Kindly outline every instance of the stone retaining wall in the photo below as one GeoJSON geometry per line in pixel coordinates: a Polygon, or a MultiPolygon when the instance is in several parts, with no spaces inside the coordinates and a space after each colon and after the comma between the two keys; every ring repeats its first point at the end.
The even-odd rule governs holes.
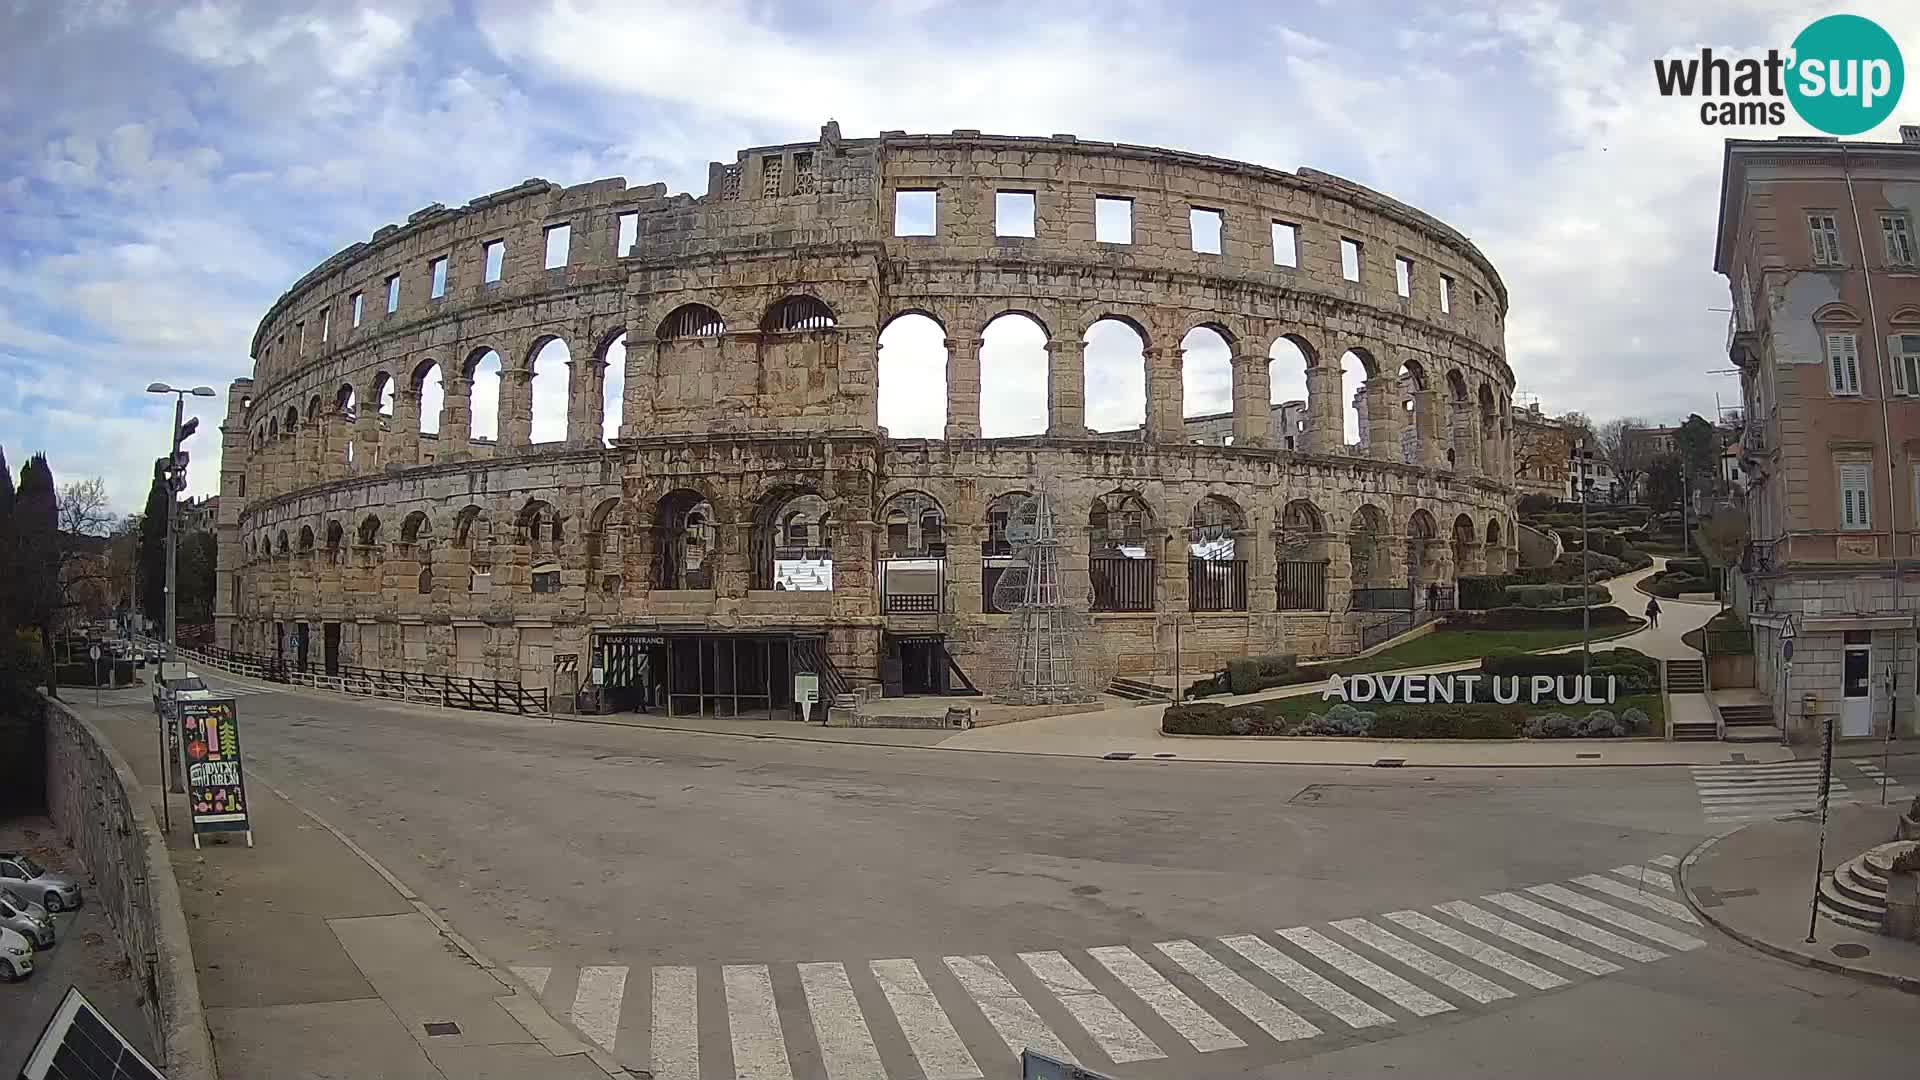
{"type": "Polygon", "coordinates": [[[218,1075],[199,990],[186,921],[165,840],[131,768],[93,726],[59,702],[46,703],[47,802],[51,818],[64,839],[73,846],[92,878],[84,903],[99,906],[110,919],[136,978],[141,981],[140,997],[162,1068],[170,1080],[214,1080],[218,1075]]]}

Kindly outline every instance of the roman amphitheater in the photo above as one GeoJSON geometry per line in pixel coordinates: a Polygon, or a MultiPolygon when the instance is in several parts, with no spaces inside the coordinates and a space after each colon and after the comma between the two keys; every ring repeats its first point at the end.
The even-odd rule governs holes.
{"type": "Polygon", "coordinates": [[[889,133],[849,140],[830,122],[813,142],[753,148],[712,166],[702,198],[612,179],[565,188],[535,179],[452,209],[434,204],[340,252],[297,281],[264,316],[253,342],[253,374],[230,387],[219,504],[218,646],[308,668],[433,672],[547,688],[586,710],[793,716],[793,672],[816,671],[827,691],[876,684],[888,695],[987,691],[1009,677],[994,644],[1009,632],[994,583],[1022,558],[1008,515],[1043,490],[1055,509],[1062,602],[1083,615],[1092,682],[1125,676],[1171,684],[1175,632],[1188,673],[1247,653],[1349,654],[1420,620],[1460,574],[1504,571],[1512,552],[1511,371],[1504,359],[1505,286],[1486,257],[1454,228],[1382,194],[1310,168],[1291,173],[1196,154],[1076,139],[889,133]],[[1090,342],[1107,334],[1139,343],[1125,390],[1139,403],[1129,424],[1093,417],[1090,342]],[[994,430],[1000,372],[1033,389],[1031,431],[994,430]],[[931,328],[932,354],[916,373],[881,357],[908,319],[931,328]],[[1019,323],[1033,339],[1029,362],[984,364],[997,328],[1019,323]],[[1201,409],[1187,365],[1206,350],[1222,360],[1219,402],[1201,409]],[[912,438],[881,423],[887,399],[937,415],[912,438]],[[1304,401],[1275,401],[1275,387],[1304,376],[1304,401]]]}

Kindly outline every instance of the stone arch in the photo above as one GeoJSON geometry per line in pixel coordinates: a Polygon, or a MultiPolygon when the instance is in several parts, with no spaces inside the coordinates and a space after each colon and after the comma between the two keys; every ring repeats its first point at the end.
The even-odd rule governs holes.
{"type": "Polygon", "coordinates": [[[1236,540],[1247,531],[1247,516],[1238,502],[1223,494],[1209,493],[1196,500],[1188,515],[1186,524],[1191,557],[1211,561],[1231,561],[1237,557],[1236,540]]]}
{"type": "Polygon", "coordinates": [[[426,435],[436,435],[440,432],[441,414],[444,404],[444,374],[440,362],[429,357],[415,367],[409,378],[409,391],[417,397],[418,417],[418,433],[426,435]]]}
{"type": "Polygon", "coordinates": [[[567,440],[574,368],[572,351],[565,339],[558,334],[546,333],[538,336],[525,355],[524,364],[527,375],[528,441],[533,444],[561,442],[567,440]]]}
{"type": "Polygon", "coordinates": [[[1090,505],[1087,521],[1089,541],[1089,578],[1092,611],[1150,611],[1156,609],[1158,558],[1164,537],[1157,531],[1154,511],[1140,492],[1122,487],[1095,498],[1090,505]]]}
{"type": "Polygon", "coordinates": [[[876,364],[878,422],[891,438],[944,438],[947,428],[947,371],[950,361],[945,323],[922,309],[907,309],[888,317],[877,337],[878,358],[876,364]]]}
{"type": "Polygon", "coordinates": [[[415,510],[407,515],[403,520],[400,537],[402,543],[411,545],[430,544],[432,537],[432,525],[430,517],[423,511],[415,510]]]}
{"type": "Polygon", "coordinates": [[[269,439],[277,439],[279,436],[279,418],[277,414],[269,420],[267,431],[269,439]]]}
{"type": "Polygon", "coordinates": [[[828,330],[836,327],[837,321],[832,308],[816,296],[802,293],[787,296],[768,307],[760,322],[760,328],[763,333],[792,333],[828,330]]]}
{"type": "Polygon", "coordinates": [[[1092,320],[1082,334],[1084,423],[1091,433],[1133,438],[1144,431],[1147,421],[1147,357],[1151,339],[1142,322],[1127,314],[1109,311],[1092,320]]]}
{"type": "Polygon", "coordinates": [[[287,531],[283,528],[277,532],[275,539],[275,553],[283,556],[289,554],[289,539],[287,531]]]}
{"type": "Polygon", "coordinates": [[[527,545],[535,553],[547,553],[557,551],[564,538],[562,520],[559,513],[551,503],[540,499],[528,499],[515,518],[515,543],[527,545]]]}
{"type": "Polygon", "coordinates": [[[325,548],[328,562],[337,564],[340,560],[344,544],[344,528],[339,520],[329,520],[324,528],[325,548]]]}
{"type": "Polygon", "coordinates": [[[472,551],[479,550],[483,544],[490,548],[492,540],[490,521],[481,505],[469,504],[461,509],[455,516],[453,542],[454,546],[472,551]]]}
{"type": "Polygon", "coordinates": [[[877,328],[882,332],[895,321],[908,316],[918,316],[930,321],[939,328],[943,336],[949,333],[950,319],[937,313],[932,307],[917,304],[900,308],[885,317],[877,328]]]}
{"type": "Polygon", "coordinates": [[[311,526],[303,524],[298,534],[298,549],[301,554],[309,555],[315,550],[316,540],[314,531],[311,526]]]}
{"type": "Polygon", "coordinates": [[[494,348],[482,346],[469,353],[462,369],[468,387],[469,425],[468,437],[470,441],[497,442],[502,430],[500,408],[505,370],[503,356],[494,348]]]}
{"type": "Polygon", "coordinates": [[[979,411],[981,436],[989,438],[1035,435],[1046,431],[1048,416],[1047,401],[1048,347],[1053,338],[1046,323],[1026,309],[1007,309],[986,320],[979,333],[979,411]]]}
{"type": "Polygon", "coordinates": [[[1181,340],[1182,414],[1183,418],[1233,412],[1233,338],[1216,323],[1203,323],[1188,330],[1181,340]]]}
{"type": "Polygon", "coordinates": [[[946,550],[946,515],[944,507],[935,496],[920,490],[908,490],[891,495],[881,507],[879,519],[883,529],[883,545],[889,558],[944,558],[946,550]]]}
{"type": "Polygon", "coordinates": [[[357,392],[351,383],[344,383],[334,392],[334,410],[349,420],[356,418],[359,402],[357,392]]]}
{"type": "Polygon", "coordinates": [[[773,485],[754,503],[750,541],[750,557],[753,575],[751,588],[802,591],[830,591],[833,587],[832,531],[834,522],[831,505],[810,485],[784,482],[773,485]]]}
{"type": "Polygon", "coordinates": [[[986,535],[982,542],[982,558],[995,558],[1012,556],[1012,545],[1007,536],[1007,526],[1015,510],[1033,496],[1031,492],[1023,489],[1014,489],[997,494],[987,501],[984,510],[986,525],[986,535]]]}
{"type": "Polygon", "coordinates": [[[1489,516],[1485,533],[1485,572],[1490,575],[1505,573],[1507,560],[1501,523],[1497,516],[1489,516]]]}
{"type": "Polygon", "coordinates": [[[1456,573],[1469,573],[1477,566],[1478,544],[1479,533],[1470,515],[1462,511],[1455,517],[1451,529],[1451,545],[1456,573]]]}
{"type": "Polygon", "coordinates": [[[1444,548],[1438,541],[1438,525],[1431,512],[1424,508],[1416,508],[1409,517],[1406,540],[1406,561],[1409,587],[1417,588],[1423,584],[1435,584],[1441,576],[1442,564],[1437,557],[1444,548]]]}
{"type": "Polygon", "coordinates": [[[379,517],[374,514],[369,514],[362,521],[357,530],[357,539],[360,546],[365,547],[372,547],[380,543],[382,525],[379,517]]]}
{"type": "Polygon", "coordinates": [[[623,560],[626,553],[628,526],[624,500],[618,497],[610,497],[600,501],[588,512],[584,537],[590,588],[597,587],[603,592],[616,594],[621,591],[623,580],[623,560]]]}
{"type": "Polygon", "coordinates": [[[1431,512],[1424,508],[1416,508],[1409,517],[1407,534],[1409,539],[1430,540],[1438,537],[1437,524],[1431,512]]]}
{"type": "Polygon", "coordinates": [[[1390,585],[1387,563],[1390,556],[1386,550],[1387,538],[1387,517],[1380,508],[1370,503],[1364,503],[1357,507],[1348,522],[1347,532],[1353,589],[1381,588],[1390,585]]]}
{"type": "Polygon", "coordinates": [[[719,337],[726,332],[725,321],[716,309],[701,303],[686,303],[672,310],[660,323],[656,333],[656,339],[662,341],[690,338],[719,337]]]}
{"type": "Polygon", "coordinates": [[[704,493],[695,488],[677,487],[666,492],[656,501],[653,516],[652,588],[660,590],[707,589],[714,587],[714,569],[712,562],[716,555],[717,520],[713,505],[704,493]]]}
{"type": "Polygon", "coordinates": [[[600,399],[601,439],[605,446],[612,446],[617,438],[624,419],[624,392],[626,377],[627,337],[625,329],[618,329],[604,339],[594,355],[602,362],[600,399]]]}

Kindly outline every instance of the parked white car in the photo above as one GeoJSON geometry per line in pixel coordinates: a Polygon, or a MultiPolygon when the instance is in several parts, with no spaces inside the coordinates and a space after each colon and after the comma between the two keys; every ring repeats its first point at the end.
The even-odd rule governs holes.
{"type": "Polygon", "coordinates": [[[0,981],[13,982],[30,976],[34,969],[34,947],[25,937],[16,931],[0,926],[0,981]]]}

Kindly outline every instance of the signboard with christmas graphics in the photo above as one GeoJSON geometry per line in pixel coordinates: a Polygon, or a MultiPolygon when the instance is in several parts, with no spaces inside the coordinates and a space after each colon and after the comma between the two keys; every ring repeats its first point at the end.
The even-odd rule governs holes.
{"type": "Polygon", "coordinates": [[[210,832],[244,832],[248,846],[253,846],[237,725],[237,711],[234,699],[207,694],[182,695],[176,702],[181,725],[188,796],[195,846],[200,846],[200,834],[210,832]]]}

